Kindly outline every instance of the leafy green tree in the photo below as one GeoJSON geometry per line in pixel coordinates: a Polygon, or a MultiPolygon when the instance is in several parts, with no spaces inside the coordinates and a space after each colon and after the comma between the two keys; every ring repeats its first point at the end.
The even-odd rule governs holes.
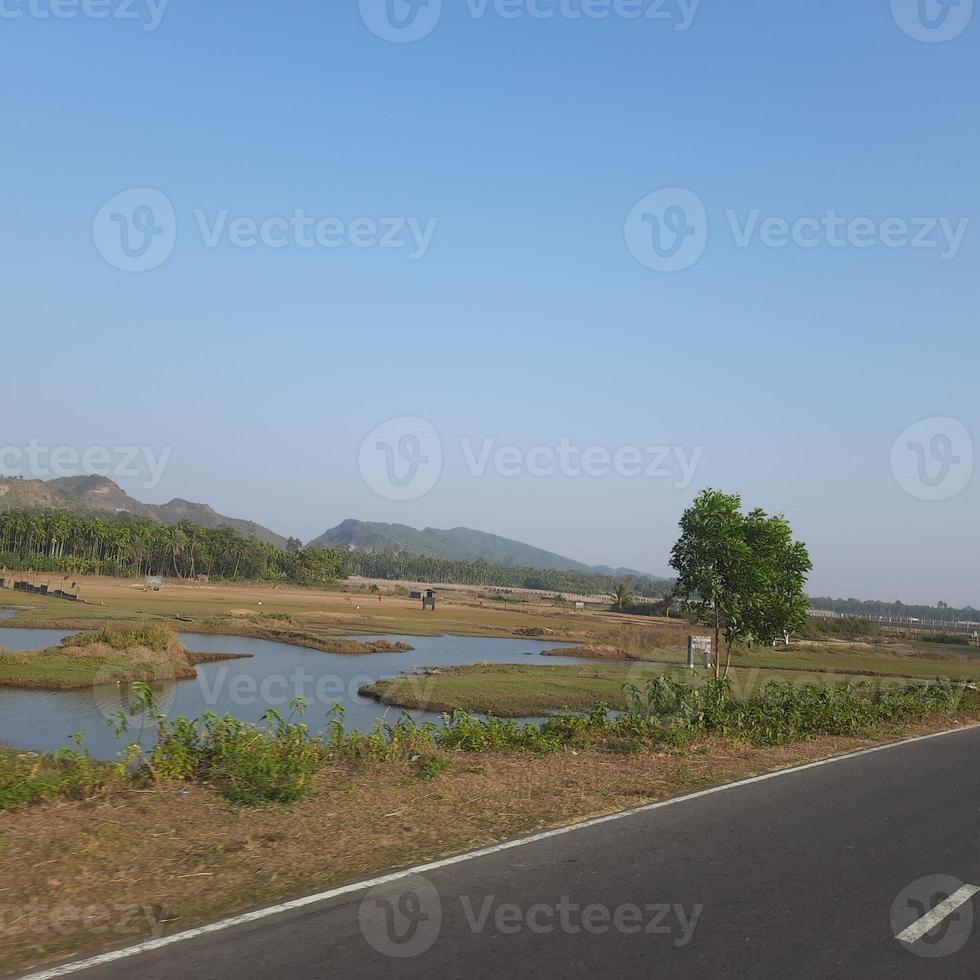
{"type": "Polygon", "coordinates": [[[784,516],[770,517],[759,508],[746,515],[741,512],[741,497],[709,489],[702,492],[680,521],[681,535],[672,552],[671,565],[679,573],[674,594],[683,599],[703,619],[712,624],[714,631],[714,676],[729,676],[733,645],[753,638],[767,644],[804,623],[808,602],[803,590],[812,564],[804,544],[792,540],[792,531],[784,516]],[[721,640],[726,643],[726,658],[722,673],[721,640]]]}
{"type": "Polygon", "coordinates": [[[804,590],[812,564],[805,544],[794,540],[791,526],[783,515],[769,516],[757,508],[746,517],[744,531],[752,558],[750,583],[752,590],[745,598],[746,631],[752,638],[765,645],[770,645],[803,628],[806,622],[810,604],[804,590]]]}
{"type": "Polygon", "coordinates": [[[617,583],[614,595],[615,599],[613,609],[618,612],[627,612],[635,605],[635,593],[629,582],[624,580],[617,583]]]}

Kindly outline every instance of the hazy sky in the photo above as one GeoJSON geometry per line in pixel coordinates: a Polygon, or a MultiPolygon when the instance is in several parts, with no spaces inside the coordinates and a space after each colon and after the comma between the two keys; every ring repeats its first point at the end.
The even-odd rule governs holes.
{"type": "Polygon", "coordinates": [[[927,0],[797,3],[706,0],[433,0],[418,9],[398,0],[273,3],[250,0],[62,0],[53,17],[50,0],[0,0],[2,402],[3,471],[50,475],[50,460],[29,473],[17,451],[31,445],[113,450],[112,474],[132,494],[158,503],[179,495],[308,539],[346,517],[494,531],[594,563],[622,564],[664,573],[681,511],[704,485],[740,491],[748,504],[785,511],[815,558],[812,593],[980,604],[980,527],[972,452],[978,425],[978,112],[980,13],[927,0]],[[116,446],[170,452],[161,480],[125,475],[116,446]]]}

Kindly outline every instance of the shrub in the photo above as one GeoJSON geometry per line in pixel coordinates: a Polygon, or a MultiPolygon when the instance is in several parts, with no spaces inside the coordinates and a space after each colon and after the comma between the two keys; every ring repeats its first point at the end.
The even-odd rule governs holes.
{"type": "Polygon", "coordinates": [[[828,637],[857,638],[876,638],[882,636],[882,630],[878,623],[858,617],[828,618],[817,618],[809,617],[800,635],[804,638],[819,639],[828,637]]]}
{"type": "Polygon", "coordinates": [[[139,627],[127,628],[104,626],[96,631],[80,633],[67,637],[62,642],[63,647],[82,648],[94,645],[104,645],[118,651],[143,648],[162,653],[170,651],[173,645],[178,642],[175,634],[165,627],[151,624],[143,624],[139,627]]]}
{"type": "Polygon", "coordinates": [[[968,636],[961,634],[952,634],[943,632],[929,638],[924,638],[925,642],[929,643],[953,645],[964,646],[971,646],[971,641],[968,636]]]}
{"type": "MultiPolygon", "coordinates": [[[[134,714],[147,713],[156,720],[158,741],[148,754],[141,753],[143,768],[157,779],[196,780],[214,785],[228,801],[244,805],[295,802],[307,792],[311,778],[327,759],[326,746],[321,739],[312,737],[302,719],[306,704],[301,699],[290,703],[294,717],[286,718],[276,711],[268,711],[256,726],[229,715],[219,716],[210,712],[195,721],[180,717],[171,722],[160,712],[154,694],[148,685],[138,682],[133,685],[136,703],[130,710],[134,714]]],[[[118,734],[124,734],[127,728],[127,719],[120,714],[114,717],[118,734]]]]}
{"type": "Polygon", "coordinates": [[[442,758],[432,757],[419,757],[414,760],[416,778],[425,781],[433,780],[443,773],[450,770],[453,767],[451,761],[442,758]]]}
{"type": "MultiPolygon", "coordinates": [[[[429,781],[452,767],[440,752],[517,752],[548,754],[579,746],[591,746],[616,754],[630,754],[651,743],[682,749],[701,736],[716,736],[764,746],[822,735],[864,736],[889,723],[906,723],[958,708],[965,689],[948,683],[878,687],[866,684],[829,686],[770,683],[756,698],[733,700],[728,680],[709,678],[705,683],[681,682],[661,674],[642,688],[626,687],[627,710],[614,715],[606,704],[597,703],[588,714],[563,713],[536,724],[452,712],[441,724],[418,723],[405,713],[394,723],[379,720],[369,732],[346,731],[342,707],[336,707],[326,736],[312,735],[302,720],[306,702],[294,701],[289,719],[272,710],[256,725],[209,713],[196,720],[179,718],[171,722],[160,714],[149,685],[138,682],[133,686],[137,704],[130,710],[135,714],[146,712],[156,719],[159,740],[147,754],[132,746],[142,769],[157,779],[197,780],[214,786],[229,800],[240,805],[291,804],[308,792],[313,776],[333,758],[360,761],[411,761],[417,778],[429,781]]],[[[69,787],[91,787],[94,774],[85,756],[71,752],[56,758],[69,787]]],[[[126,731],[127,718],[115,717],[119,733],[126,731]]],[[[969,707],[980,707],[974,693],[969,707]]]]}
{"type": "Polygon", "coordinates": [[[49,756],[0,750],[0,811],[57,798],[68,799],[87,799],[105,792],[124,777],[124,767],[99,763],[92,760],[80,736],[75,736],[77,748],[64,748],[49,756]]]}

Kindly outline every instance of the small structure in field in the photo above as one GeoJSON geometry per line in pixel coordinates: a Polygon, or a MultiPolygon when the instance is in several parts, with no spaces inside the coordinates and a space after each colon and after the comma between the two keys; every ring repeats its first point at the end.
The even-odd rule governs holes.
{"type": "Polygon", "coordinates": [[[699,656],[703,657],[705,667],[709,669],[712,665],[712,637],[708,636],[698,636],[690,635],[688,645],[688,667],[693,669],[696,665],[696,660],[699,656]]]}
{"type": "Polygon", "coordinates": [[[163,580],[161,576],[157,576],[147,575],[145,578],[144,587],[144,591],[153,591],[160,592],[163,586],[163,580]]]}
{"type": "Polygon", "coordinates": [[[429,609],[435,612],[436,606],[436,602],[435,591],[432,589],[428,589],[422,599],[422,607],[423,611],[429,609]]]}

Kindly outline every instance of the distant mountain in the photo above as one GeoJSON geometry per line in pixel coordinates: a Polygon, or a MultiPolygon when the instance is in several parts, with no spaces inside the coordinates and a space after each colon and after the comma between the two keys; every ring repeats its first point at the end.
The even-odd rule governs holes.
{"type": "Polygon", "coordinates": [[[100,512],[123,513],[169,525],[185,520],[206,528],[227,527],[281,548],[286,547],[286,539],[267,528],[251,521],[226,517],[205,504],[190,502],[179,498],[162,505],[145,504],[131,497],[110,479],[98,476],[78,476],[47,481],[0,477],[0,511],[25,508],[63,510],[78,514],[88,514],[100,512]]]}
{"type": "Polygon", "coordinates": [[[602,565],[589,567],[592,572],[619,579],[635,577],[648,578],[656,580],[662,580],[664,576],[658,576],[648,573],[625,567],[611,568],[613,567],[602,565]]]}
{"type": "Polygon", "coordinates": [[[464,561],[482,560],[495,564],[570,571],[593,572],[620,577],[634,576],[654,579],[658,577],[627,569],[612,569],[605,566],[594,567],[518,541],[463,527],[446,530],[427,528],[421,531],[405,525],[365,522],[349,519],[310,542],[309,547],[357,550],[377,554],[396,554],[401,553],[464,561]]]}

